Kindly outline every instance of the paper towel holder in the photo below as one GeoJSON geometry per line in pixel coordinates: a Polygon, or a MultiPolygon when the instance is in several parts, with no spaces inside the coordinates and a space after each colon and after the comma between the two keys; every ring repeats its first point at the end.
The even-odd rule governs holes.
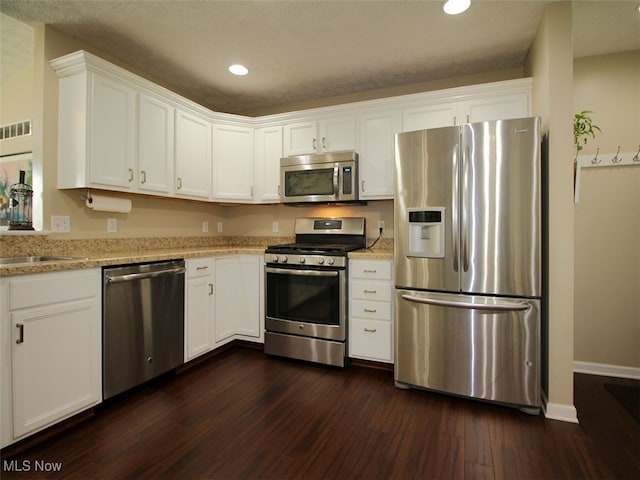
{"type": "Polygon", "coordinates": [[[100,212],[126,213],[130,213],[131,209],[131,200],[97,194],[95,199],[92,197],[91,190],[87,189],[86,197],[84,196],[81,198],[85,201],[85,205],[90,209],[100,212]]]}

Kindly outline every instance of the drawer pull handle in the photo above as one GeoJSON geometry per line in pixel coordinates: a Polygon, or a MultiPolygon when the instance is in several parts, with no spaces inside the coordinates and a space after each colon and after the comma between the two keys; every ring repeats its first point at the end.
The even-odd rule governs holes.
{"type": "Polygon", "coordinates": [[[378,330],[374,328],[373,329],[369,328],[368,328],[364,328],[364,330],[365,332],[374,333],[378,330]]]}
{"type": "Polygon", "coordinates": [[[200,267],[196,267],[196,269],[197,271],[206,270],[208,269],[208,266],[198,266],[200,267]]]}
{"type": "Polygon", "coordinates": [[[24,343],[24,325],[20,323],[17,323],[16,326],[18,328],[19,332],[18,339],[17,337],[16,344],[20,344],[24,343]]]}
{"type": "Polygon", "coordinates": [[[370,309],[364,308],[364,312],[369,313],[375,313],[378,311],[375,309],[370,309]]]}
{"type": "Polygon", "coordinates": [[[364,273],[377,273],[377,270],[375,269],[364,269],[364,273]]]}
{"type": "Polygon", "coordinates": [[[376,294],[377,292],[377,290],[370,290],[364,289],[364,293],[369,294],[376,294]]]}

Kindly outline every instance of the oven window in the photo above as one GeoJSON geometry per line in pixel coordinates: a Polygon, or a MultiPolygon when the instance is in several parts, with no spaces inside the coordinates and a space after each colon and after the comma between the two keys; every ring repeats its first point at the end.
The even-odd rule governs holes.
{"type": "Polygon", "coordinates": [[[340,275],[328,276],[301,275],[267,272],[267,292],[266,296],[267,316],[274,318],[336,326],[340,325],[340,275]]]}
{"type": "Polygon", "coordinates": [[[333,181],[334,175],[334,168],[325,168],[323,169],[299,170],[285,172],[285,196],[290,197],[310,195],[332,195],[334,192],[334,185],[333,181]]]}

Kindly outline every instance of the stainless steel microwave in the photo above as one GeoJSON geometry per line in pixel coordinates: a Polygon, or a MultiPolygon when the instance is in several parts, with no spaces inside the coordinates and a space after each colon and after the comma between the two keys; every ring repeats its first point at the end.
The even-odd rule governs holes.
{"type": "Polygon", "coordinates": [[[281,202],[286,203],[321,202],[342,202],[358,200],[358,154],[352,151],[294,156],[281,158],[280,165],[281,202]]]}

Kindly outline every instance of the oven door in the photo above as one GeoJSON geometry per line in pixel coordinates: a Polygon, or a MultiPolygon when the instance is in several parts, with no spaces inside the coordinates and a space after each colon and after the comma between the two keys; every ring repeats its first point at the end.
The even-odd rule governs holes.
{"type": "Polygon", "coordinates": [[[342,341],[346,340],[346,277],[344,269],[283,268],[267,266],[265,270],[266,300],[266,319],[265,326],[267,331],[310,337],[342,341]]]}

